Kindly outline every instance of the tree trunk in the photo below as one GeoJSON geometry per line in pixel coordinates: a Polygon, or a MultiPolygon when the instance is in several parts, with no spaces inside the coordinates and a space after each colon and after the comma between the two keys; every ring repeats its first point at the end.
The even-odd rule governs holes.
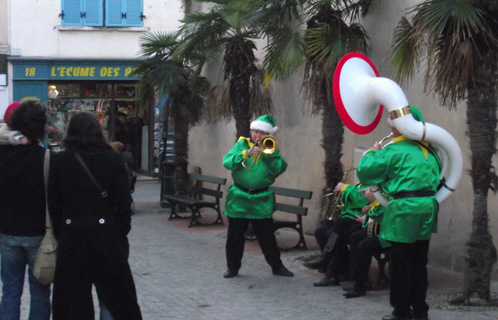
{"type": "Polygon", "coordinates": [[[236,125],[236,139],[241,136],[250,137],[250,122],[252,115],[250,108],[250,80],[255,71],[255,58],[253,50],[255,47],[252,42],[241,37],[239,37],[227,46],[224,58],[225,66],[225,79],[230,78],[230,97],[232,104],[232,110],[236,125]]]}
{"type": "Polygon", "coordinates": [[[189,130],[188,124],[185,123],[185,119],[179,119],[179,115],[175,114],[175,119],[174,149],[175,153],[174,159],[175,169],[172,177],[174,186],[175,194],[178,195],[185,195],[188,182],[187,168],[188,166],[188,142],[189,130]]]}
{"type": "MultiPolygon", "coordinates": [[[[328,102],[322,112],[322,131],[323,137],[322,146],[325,152],[325,162],[324,164],[326,184],[325,189],[325,193],[331,192],[337,183],[341,182],[343,175],[343,170],[341,162],[344,127],[333,102],[328,102]]],[[[324,101],[328,101],[326,89],[325,87],[322,91],[324,96],[324,101]]]]}
{"type": "Polygon", "coordinates": [[[471,238],[467,244],[468,248],[468,253],[466,269],[464,275],[464,296],[467,301],[474,294],[483,299],[490,301],[490,286],[492,265],[496,262],[497,256],[496,249],[492,241],[492,237],[489,231],[487,205],[488,190],[492,187],[496,187],[496,177],[492,163],[492,158],[496,150],[497,98],[496,94],[497,82],[496,76],[497,72],[497,66],[496,55],[492,52],[488,52],[481,60],[476,62],[474,82],[469,85],[468,92],[467,121],[472,161],[471,175],[473,184],[474,200],[471,238]]]}

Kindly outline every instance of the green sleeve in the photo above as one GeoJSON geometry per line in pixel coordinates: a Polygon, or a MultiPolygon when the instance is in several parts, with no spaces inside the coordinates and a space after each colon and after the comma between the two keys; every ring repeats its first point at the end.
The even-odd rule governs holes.
{"type": "Polygon", "coordinates": [[[273,178],[277,177],[281,174],[286,171],[287,167],[287,163],[281,155],[278,149],[272,154],[270,155],[261,154],[261,158],[266,168],[267,173],[273,178]]]}
{"type": "Polygon", "coordinates": [[[244,156],[246,152],[249,148],[246,141],[244,140],[239,140],[223,158],[223,164],[225,168],[232,171],[240,168],[244,159],[244,156]]]}
{"type": "Polygon", "coordinates": [[[362,184],[371,186],[379,184],[387,179],[388,170],[389,166],[389,160],[386,156],[386,148],[379,150],[371,150],[364,155],[361,159],[357,171],[357,176],[362,184]]]}
{"type": "Polygon", "coordinates": [[[344,216],[348,216],[352,217],[356,215],[363,216],[362,209],[364,206],[368,205],[369,201],[362,195],[358,191],[358,187],[353,185],[349,185],[344,188],[341,197],[341,201],[342,199],[344,205],[340,215],[344,216]]]}

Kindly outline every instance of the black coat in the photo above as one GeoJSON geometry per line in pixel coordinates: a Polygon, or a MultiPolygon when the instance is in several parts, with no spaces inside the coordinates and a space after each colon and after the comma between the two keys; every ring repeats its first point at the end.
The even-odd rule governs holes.
{"type": "Polygon", "coordinates": [[[16,236],[37,236],[44,235],[45,231],[45,192],[43,172],[43,168],[45,149],[38,145],[18,146],[4,145],[0,145],[0,232],[4,234],[16,236]]]}
{"type": "Polygon", "coordinates": [[[48,200],[49,204],[49,210],[53,223],[56,236],[60,234],[61,228],[68,226],[67,221],[71,220],[71,226],[80,225],[90,225],[99,226],[99,219],[104,219],[106,225],[118,225],[121,235],[127,235],[130,230],[131,214],[131,198],[129,190],[127,173],[121,156],[112,150],[93,154],[80,153],[81,157],[100,185],[109,194],[107,198],[102,198],[100,192],[72,153],[65,151],[52,154],[51,159],[48,200]]]}
{"type": "Polygon", "coordinates": [[[54,320],[79,319],[92,319],[94,314],[92,298],[92,284],[95,285],[100,300],[110,311],[115,320],[123,319],[138,320],[142,319],[132,275],[128,262],[128,242],[126,236],[130,230],[131,214],[131,198],[125,165],[120,155],[112,150],[92,154],[80,152],[85,163],[103,189],[109,193],[105,199],[72,153],[65,151],[52,154],[48,194],[49,209],[54,223],[54,232],[59,241],[53,293],[52,307],[54,320]]]}

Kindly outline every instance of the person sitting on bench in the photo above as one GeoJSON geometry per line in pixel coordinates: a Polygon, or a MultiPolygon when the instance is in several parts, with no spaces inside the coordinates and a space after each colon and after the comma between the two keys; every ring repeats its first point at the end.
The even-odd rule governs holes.
{"type": "Polygon", "coordinates": [[[314,283],[314,286],[337,286],[341,280],[349,280],[349,256],[348,241],[351,234],[361,229],[363,223],[358,221],[358,218],[363,216],[362,208],[368,204],[368,200],[357,191],[360,189],[366,188],[359,185],[348,185],[340,182],[333,190],[341,193],[341,199],[344,204],[343,208],[341,212],[341,217],[336,220],[329,233],[328,239],[321,256],[314,263],[305,263],[304,266],[309,268],[312,267],[321,268],[326,267],[325,277],[319,281],[314,283]]]}
{"type": "MultiPolygon", "coordinates": [[[[369,188],[359,191],[363,194],[363,190],[367,199],[373,203],[363,208],[364,215],[363,229],[357,231],[351,235],[349,240],[350,250],[350,260],[354,260],[350,273],[355,284],[351,287],[343,287],[347,292],[343,294],[347,298],[354,298],[366,295],[366,291],[373,289],[373,285],[369,279],[369,270],[373,256],[379,257],[386,248],[390,246],[389,242],[379,237],[380,225],[385,209],[374,197],[369,188]]],[[[378,271],[383,273],[383,269],[378,271]]]]}

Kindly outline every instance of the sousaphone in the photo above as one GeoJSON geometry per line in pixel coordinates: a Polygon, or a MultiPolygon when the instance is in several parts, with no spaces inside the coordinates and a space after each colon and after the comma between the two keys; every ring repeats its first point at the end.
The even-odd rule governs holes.
{"type": "MultiPolygon", "coordinates": [[[[356,52],[345,55],[340,61],[335,71],[333,85],[334,100],[338,113],[346,127],[357,134],[368,134],[376,128],[382,116],[384,107],[389,113],[391,125],[395,127],[401,134],[412,140],[427,141],[437,148],[441,156],[442,162],[441,178],[445,179],[443,186],[437,191],[435,197],[439,203],[443,202],[456,188],[461,177],[463,165],[462,153],[458,144],[451,134],[437,125],[415,120],[413,116],[407,99],[402,90],[396,83],[389,79],[380,77],[374,65],[365,55],[356,52]]],[[[383,205],[387,206],[388,201],[382,194],[379,188],[372,187],[376,199],[383,205]]]]}

